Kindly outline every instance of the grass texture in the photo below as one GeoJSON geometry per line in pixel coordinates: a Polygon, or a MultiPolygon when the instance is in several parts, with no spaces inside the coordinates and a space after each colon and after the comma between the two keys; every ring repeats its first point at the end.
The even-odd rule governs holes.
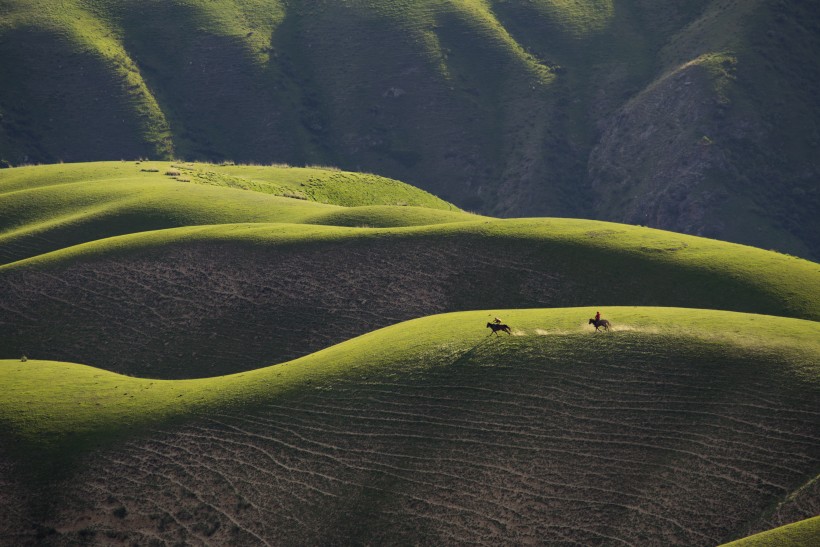
{"type": "Polygon", "coordinates": [[[780,546],[797,547],[809,547],[816,544],[820,533],[820,515],[816,517],[790,524],[724,544],[722,547],[776,547],[780,546]]]}

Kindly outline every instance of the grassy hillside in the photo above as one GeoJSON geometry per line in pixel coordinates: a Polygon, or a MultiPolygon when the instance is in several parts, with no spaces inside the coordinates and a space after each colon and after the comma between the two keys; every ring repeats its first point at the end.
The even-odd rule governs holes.
{"type": "Polygon", "coordinates": [[[560,219],[485,220],[399,228],[361,228],[263,223],[189,227],[134,234],[87,243],[0,267],[0,298],[5,303],[0,325],[2,355],[82,362],[115,371],[155,377],[176,378],[212,376],[261,366],[272,358],[289,359],[396,322],[440,312],[493,307],[656,305],[721,309],[818,319],[820,270],[817,264],[762,250],[649,229],[591,221],[560,219]]]}
{"type": "Polygon", "coordinates": [[[786,545],[796,547],[809,547],[817,542],[817,538],[820,537],[820,515],[815,517],[757,534],[725,544],[725,547],[773,547],[786,545]]]}
{"type": "Polygon", "coordinates": [[[429,317],[379,330],[292,362],[225,377],[178,381],[131,378],[84,366],[41,361],[0,361],[3,390],[0,412],[6,458],[0,461],[5,492],[24,492],[23,503],[0,504],[0,535],[22,541],[166,541],[249,543],[334,540],[361,543],[392,543],[409,538],[424,542],[609,542],[713,545],[737,534],[817,473],[820,340],[817,322],[704,310],[629,307],[608,309],[614,331],[596,334],[585,323],[587,309],[487,310],[429,317]],[[487,315],[500,315],[513,327],[513,336],[487,336],[487,315]],[[62,469],[60,481],[50,474],[62,469]]]}
{"type": "Polygon", "coordinates": [[[735,2],[708,0],[660,3],[643,0],[539,0],[528,2],[461,0],[353,0],[341,3],[310,0],[175,0],[134,3],[115,0],[0,0],[0,159],[12,164],[138,158],[338,165],[347,170],[375,172],[421,186],[468,210],[499,215],[578,216],[624,221],[773,248],[811,258],[820,256],[816,151],[820,130],[820,104],[814,92],[820,76],[815,62],[820,24],[818,12],[801,0],[735,2]]]}
{"type": "Polygon", "coordinates": [[[128,233],[184,226],[241,222],[279,222],[361,226],[397,226],[474,220],[478,217],[461,213],[457,208],[423,191],[391,179],[370,175],[320,168],[233,166],[164,162],[110,162],[102,163],[39,166],[0,171],[0,259],[6,263],[85,242],[128,233]]]}

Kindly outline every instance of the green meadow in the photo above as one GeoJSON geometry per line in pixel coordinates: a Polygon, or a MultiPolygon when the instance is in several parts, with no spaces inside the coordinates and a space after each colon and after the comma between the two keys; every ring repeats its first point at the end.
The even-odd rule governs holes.
{"type": "Polygon", "coordinates": [[[0,255],[8,262],[96,239],[136,232],[183,226],[245,222],[275,222],[378,226],[429,224],[477,218],[423,191],[391,179],[324,168],[225,166],[176,162],[105,162],[100,163],[27,167],[0,172],[0,255]]]}
{"type": "MultiPolygon", "coordinates": [[[[476,367],[520,367],[524,375],[535,366],[572,367],[577,354],[599,353],[606,362],[628,361],[636,352],[673,353],[685,374],[687,367],[699,367],[699,358],[714,351],[759,356],[754,367],[777,367],[770,371],[797,385],[820,387],[820,327],[816,322],[760,315],[680,308],[613,307],[607,310],[614,328],[608,332],[599,332],[579,318],[589,311],[582,309],[487,310],[431,316],[387,327],[289,362],[227,376],[188,380],[161,380],[131,377],[79,364],[31,360],[3,360],[0,365],[4,395],[0,402],[0,423],[24,443],[26,450],[69,456],[66,447],[87,451],[109,437],[127,435],[168,420],[206,415],[227,407],[250,408],[313,389],[333,390],[333,384],[350,379],[400,377],[417,378],[430,371],[458,373],[476,367]],[[493,336],[484,325],[492,315],[499,315],[512,327],[512,335],[493,336]]],[[[755,374],[755,369],[734,369],[731,374],[755,374]]]]}
{"type": "MultiPolygon", "coordinates": [[[[817,409],[820,380],[820,265],[787,254],[638,226],[571,218],[496,218],[474,215],[397,180],[329,168],[134,161],[34,166],[0,171],[0,386],[0,543],[202,542],[218,544],[325,543],[329,540],[373,545],[407,540],[437,543],[615,542],[713,545],[776,526],[781,512],[804,516],[817,470],[817,409]],[[600,308],[613,329],[597,332],[586,322],[600,308]],[[496,336],[485,326],[497,315],[512,329],[496,336]]],[[[815,533],[811,519],[760,537],[767,541],[799,541],[815,533]]]]}
{"type": "MultiPolygon", "coordinates": [[[[603,294],[610,305],[638,300],[679,305],[692,301],[691,305],[817,319],[820,308],[820,268],[816,263],[756,248],[646,228],[594,221],[570,219],[482,219],[460,213],[427,213],[424,209],[404,208],[355,207],[303,218],[305,224],[275,223],[266,222],[194,226],[135,233],[83,243],[0,266],[3,274],[34,268],[64,269],[72,265],[194,246],[201,243],[224,243],[259,253],[273,253],[321,244],[343,243],[378,248],[390,254],[390,245],[413,241],[433,248],[445,242],[461,241],[464,255],[480,249],[518,248],[543,268],[558,271],[572,277],[578,293],[603,294]],[[374,228],[377,224],[400,226],[391,228],[374,228]],[[446,222],[447,215],[455,215],[456,222],[446,222]]],[[[474,306],[480,307],[482,295],[476,294],[474,306]]]]}
{"type": "Polygon", "coordinates": [[[0,0],[0,545],[658,545],[815,546],[820,529],[820,263],[820,191],[816,158],[820,135],[820,10],[809,1],[475,0],[0,0]],[[613,328],[597,332],[587,321],[600,309],[613,328]],[[486,327],[497,316],[512,330],[496,336],[486,327]]]}
{"type": "Polygon", "coordinates": [[[269,0],[171,0],[144,5],[118,0],[3,0],[0,7],[0,163],[15,165],[142,158],[341,166],[347,171],[370,171],[412,183],[470,211],[505,216],[565,216],[608,219],[706,235],[815,258],[818,252],[813,157],[818,126],[816,89],[820,76],[812,61],[817,47],[817,12],[803,2],[695,0],[666,4],[632,0],[541,0],[533,1],[351,0],[343,3],[269,0]]]}

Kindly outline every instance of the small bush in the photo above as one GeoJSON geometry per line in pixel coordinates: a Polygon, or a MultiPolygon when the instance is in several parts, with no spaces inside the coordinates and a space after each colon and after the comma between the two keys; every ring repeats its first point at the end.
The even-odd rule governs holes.
{"type": "Polygon", "coordinates": [[[164,174],[167,176],[177,177],[181,175],[181,172],[177,170],[173,169],[168,169],[164,174]]]}

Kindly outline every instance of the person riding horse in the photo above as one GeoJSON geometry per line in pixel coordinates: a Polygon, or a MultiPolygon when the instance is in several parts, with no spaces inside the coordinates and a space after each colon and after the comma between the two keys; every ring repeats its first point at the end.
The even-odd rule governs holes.
{"type": "Polygon", "coordinates": [[[604,329],[608,331],[611,326],[610,322],[605,319],[596,319],[590,318],[588,324],[591,324],[595,326],[595,330],[598,331],[600,327],[604,327],[604,329]]]}
{"type": "Polygon", "coordinates": [[[498,331],[506,332],[509,335],[511,335],[511,330],[509,326],[505,324],[501,323],[497,323],[493,322],[493,323],[488,322],[486,326],[491,329],[490,335],[495,334],[498,336],[498,331]]]}

